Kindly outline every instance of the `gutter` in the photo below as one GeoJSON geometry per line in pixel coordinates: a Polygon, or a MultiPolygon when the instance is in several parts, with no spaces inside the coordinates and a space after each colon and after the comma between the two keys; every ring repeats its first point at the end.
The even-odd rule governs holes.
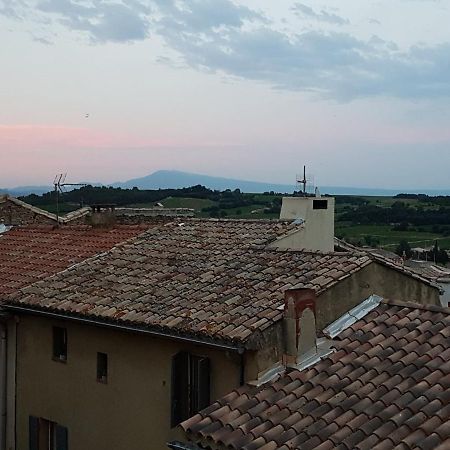
{"type": "Polygon", "coordinates": [[[17,313],[36,315],[60,320],[63,319],[79,323],[128,332],[139,333],[150,336],[155,337],[168,339],[176,341],[201,345],[224,350],[236,352],[241,355],[245,352],[245,348],[242,346],[218,343],[211,340],[185,336],[181,336],[160,331],[151,330],[136,326],[125,325],[114,323],[103,322],[87,318],[61,313],[55,313],[47,311],[39,310],[22,306],[10,305],[3,305],[3,308],[10,312],[17,313]]]}
{"type": "Polygon", "coordinates": [[[171,441],[173,442],[168,442],[167,445],[170,449],[175,450],[199,450],[203,447],[198,447],[197,445],[190,443],[185,443],[178,441],[171,441]]]}

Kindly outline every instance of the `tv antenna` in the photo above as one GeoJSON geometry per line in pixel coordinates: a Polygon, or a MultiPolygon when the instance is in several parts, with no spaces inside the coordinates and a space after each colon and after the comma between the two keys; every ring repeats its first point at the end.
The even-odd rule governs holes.
{"type": "Polygon", "coordinates": [[[297,187],[303,186],[299,190],[305,197],[307,194],[307,186],[311,184],[314,188],[314,179],[313,175],[309,174],[306,173],[306,167],[304,164],[303,169],[303,175],[297,175],[296,177],[296,181],[297,187]]]}
{"type": "Polygon", "coordinates": [[[58,227],[60,223],[59,216],[60,218],[59,205],[59,195],[66,192],[64,188],[68,186],[87,186],[87,183],[67,183],[65,182],[67,175],[67,173],[63,174],[57,174],[54,179],[53,186],[54,184],[54,188],[56,203],[56,216],[58,227]]]}

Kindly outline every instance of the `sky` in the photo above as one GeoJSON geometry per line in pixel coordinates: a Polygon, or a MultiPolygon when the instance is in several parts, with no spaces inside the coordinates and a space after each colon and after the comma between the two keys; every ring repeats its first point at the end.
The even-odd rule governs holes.
{"type": "Polygon", "coordinates": [[[163,168],[241,179],[292,184],[305,163],[317,185],[418,189],[450,189],[450,2],[443,0],[139,0],[0,0],[0,187],[51,184],[57,173],[67,173],[67,181],[115,182],[143,176],[163,168]]]}

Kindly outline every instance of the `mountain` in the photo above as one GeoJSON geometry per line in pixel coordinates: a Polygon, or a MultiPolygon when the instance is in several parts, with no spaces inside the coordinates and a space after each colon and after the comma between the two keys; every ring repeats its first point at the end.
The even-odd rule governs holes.
{"type": "MultiPolygon", "coordinates": [[[[140,189],[174,189],[193,186],[199,184],[215,190],[235,189],[239,189],[243,192],[256,193],[273,191],[279,193],[292,193],[294,190],[294,184],[277,184],[210,176],[179,171],[171,170],[160,170],[146,176],[112,184],[113,187],[130,188],[136,187],[140,189]]],[[[368,188],[333,186],[320,186],[320,191],[322,194],[368,196],[394,196],[400,193],[407,193],[416,194],[420,193],[432,196],[443,195],[450,195],[450,189],[396,189],[368,188]]],[[[16,196],[24,196],[32,193],[40,195],[54,189],[50,186],[20,186],[20,187],[5,189],[0,189],[0,193],[4,192],[16,196]]],[[[94,186],[102,186],[102,183],[88,183],[94,186]]]]}
{"type": "Polygon", "coordinates": [[[244,192],[259,192],[272,191],[285,193],[292,193],[294,189],[294,185],[289,185],[266,183],[210,176],[177,171],[161,170],[140,178],[136,178],[123,182],[113,183],[114,187],[130,188],[137,187],[140,189],[164,189],[173,188],[175,189],[197,185],[199,184],[214,190],[239,189],[244,192]]]}
{"type": "MultiPolygon", "coordinates": [[[[277,184],[217,177],[171,170],[160,170],[141,178],[137,178],[122,182],[114,183],[113,187],[148,189],[182,188],[200,184],[212,189],[222,190],[229,189],[233,190],[237,188],[244,192],[250,192],[254,193],[272,191],[280,193],[292,193],[294,190],[294,184],[277,184]]],[[[402,193],[424,193],[432,196],[441,195],[450,195],[450,189],[397,189],[367,188],[332,186],[320,186],[320,190],[321,194],[368,196],[392,196],[402,193]]]]}
{"type": "Polygon", "coordinates": [[[48,192],[54,189],[50,186],[19,186],[14,188],[0,188],[0,193],[10,194],[15,197],[24,196],[32,194],[40,195],[48,192]]]}

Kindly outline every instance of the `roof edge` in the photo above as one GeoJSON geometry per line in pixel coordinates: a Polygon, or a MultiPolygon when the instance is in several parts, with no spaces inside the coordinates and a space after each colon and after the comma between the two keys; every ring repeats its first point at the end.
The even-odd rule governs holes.
{"type": "Polygon", "coordinates": [[[396,306],[408,308],[413,309],[418,309],[426,311],[437,312],[450,315],[450,307],[446,307],[438,305],[427,304],[423,304],[412,302],[405,302],[396,300],[384,299],[383,298],[382,303],[387,304],[391,306],[396,306]]]}
{"type": "Polygon", "coordinates": [[[51,311],[43,308],[24,306],[9,303],[2,305],[2,309],[12,313],[17,313],[37,315],[49,318],[64,319],[80,323],[87,325],[98,326],[105,328],[110,328],[127,332],[141,333],[146,335],[178,341],[191,343],[230,351],[234,351],[240,354],[244,353],[245,347],[241,345],[224,340],[204,338],[187,334],[183,335],[178,333],[171,333],[142,326],[136,325],[126,322],[122,324],[115,321],[102,320],[95,316],[63,312],[59,312],[54,310],[51,311]]]}

